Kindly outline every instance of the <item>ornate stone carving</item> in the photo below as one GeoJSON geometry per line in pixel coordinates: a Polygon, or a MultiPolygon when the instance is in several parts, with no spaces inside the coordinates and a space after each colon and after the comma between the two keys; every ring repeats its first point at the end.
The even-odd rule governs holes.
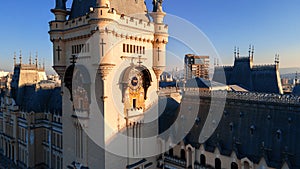
{"type": "Polygon", "coordinates": [[[163,12],[162,7],[163,0],[153,0],[152,4],[153,2],[153,12],[163,12]]]}
{"type": "Polygon", "coordinates": [[[157,78],[158,80],[160,76],[163,72],[165,67],[154,67],[152,68],[157,78]]]}
{"type": "Polygon", "coordinates": [[[66,66],[53,66],[53,68],[60,77],[62,80],[63,78],[66,70],[66,66]]]}
{"type": "Polygon", "coordinates": [[[109,74],[111,70],[115,67],[115,64],[100,64],[99,68],[99,72],[101,76],[102,80],[106,80],[107,75],[109,74]]]}

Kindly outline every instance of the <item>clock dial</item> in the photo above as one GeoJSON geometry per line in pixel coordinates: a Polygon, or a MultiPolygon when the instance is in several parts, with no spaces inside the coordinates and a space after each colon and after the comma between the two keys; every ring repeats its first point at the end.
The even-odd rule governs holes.
{"type": "Polygon", "coordinates": [[[137,86],[138,84],[138,79],[135,75],[131,80],[131,85],[133,86],[137,86]]]}
{"type": "Polygon", "coordinates": [[[137,74],[133,75],[130,79],[129,84],[129,86],[132,90],[137,91],[139,89],[140,89],[142,82],[142,80],[141,75],[137,74]]]}

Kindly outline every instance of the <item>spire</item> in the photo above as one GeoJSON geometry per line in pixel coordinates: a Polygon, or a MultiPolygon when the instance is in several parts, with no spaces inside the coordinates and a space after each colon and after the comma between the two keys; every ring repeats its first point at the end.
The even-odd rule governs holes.
{"type": "Polygon", "coordinates": [[[249,59],[251,56],[251,43],[249,46],[249,52],[248,50],[249,54],[249,59]]]}
{"type": "Polygon", "coordinates": [[[298,83],[298,71],[296,71],[295,80],[295,85],[299,84],[298,83]]]}
{"type": "Polygon", "coordinates": [[[20,49],[20,54],[19,58],[20,62],[20,65],[22,65],[22,51],[20,49]]]}
{"type": "Polygon", "coordinates": [[[235,45],[234,50],[234,58],[238,57],[236,56],[237,54],[237,49],[235,45]]]}
{"type": "Polygon", "coordinates": [[[240,55],[240,51],[238,46],[237,51],[237,56],[239,59],[240,55]]]}
{"type": "Polygon", "coordinates": [[[38,68],[38,52],[36,52],[36,56],[35,60],[36,68],[38,68]]]}
{"type": "Polygon", "coordinates": [[[32,56],[30,51],[29,64],[30,66],[32,63],[32,56]]]}
{"type": "Polygon", "coordinates": [[[56,0],[56,2],[55,9],[60,10],[65,10],[66,12],[66,1],[68,0],[56,0]]]}
{"type": "Polygon", "coordinates": [[[97,7],[109,7],[109,2],[106,0],[97,0],[97,7]]]}
{"type": "Polygon", "coordinates": [[[43,68],[45,71],[45,59],[43,57],[43,68]]]}
{"type": "Polygon", "coordinates": [[[153,0],[152,5],[153,3],[153,12],[163,12],[162,6],[163,0],[153,0]]]}
{"type": "Polygon", "coordinates": [[[252,45],[252,55],[251,56],[253,60],[254,57],[254,45],[252,45]]]}
{"type": "Polygon", "coordinates": [[[279,55],[279,54],[275,54],[275,65],[279,65],[279,60],[280,62],[279,55]]]}
{"type": "Polygon", "coordinates": [[[14,52],[14,59],[13,57],[14,61],[14,67],[16,64],[16,52],[14,52]]]}

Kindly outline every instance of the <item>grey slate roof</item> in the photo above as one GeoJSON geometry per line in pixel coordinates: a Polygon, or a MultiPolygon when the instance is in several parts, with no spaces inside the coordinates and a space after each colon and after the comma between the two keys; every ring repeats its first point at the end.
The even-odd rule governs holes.
{"type": "Polygon", "coordinates": [[[281,90],[278,84],[281,83],[277,78],[277,74],[276,65],[270,65],[254,66],[251,68],[251,64],[250,57],[243,57],[239,58],[235,58],[234,66],[221,67],[216,67],[214,72],[213,81],[215,81],[229,85],[236,85],[240,86],[245,89],[252,92],[275,93],[280,93],[281,90]]]}
{"type": "Polygon", "coordinates": [[[64,10],[66,10],[66,1],[68,0],[56,0],[56,4],[55,9],[64,10]]]}
{"type": "Polygon", "coordinates": [[[179,103],[173,99],[168,97],[167,97],[160,99],[159,104],[160,115],[159,118],[159,134],[160,134],[166,131],[169,127],[170,126],[174,123],[178,115],[179,111],[179,103]]]}
{"type": "MultiPolygon", "coordinates": [[[[110,7],[115,9],[119,14],[124,14],[128,16],[131,16],[142,19],[146,21],[150,21],[148,16],[146,16],[147,14],[147,9],[144,1],[129,0],[123,1],[125,0],[110,0],[110,7]]],[[[86,15],[89,11],[91,6],[92,7],[96,7],[96,1],[98,0],[73,0],[73,1],[70,13],[69,19],[72,19],[86,15]]]]}
{"type": "Polygon", "coordinates": [[[218,87],[222,87],[227,86],[223,84],[218,82],[207,80],[203,78],[199,78],[197,77],[193,79],[189,79],[186,83],[186,87],[195,88],[205,88],[218,87]]]}
{"type": "Polygon", "coordinates": [[[293,88],[292,94],[297,95],[299,95],[300,97],[300,85],[299,84],[297,85],[293,88]]]}
{"type": "MultiPolygon", "coordinates": [[[[281,168],[285,161],[289,166],[292,169],[300,168],[300,144],[298,144],[300,139],[300,108],[299,104],[275,103],[268,103],[275,108],[270,110],[263,106],[262,107],[260,102],[256,102],[236,99],[234,100],[227,99],[223,115],[217,128],[211,137],[205,141],[204,145],[205,151],[214,152],[217,147],[222,155],[230,156],[234,151],[239,159],[246,157],[255,163],[258,164],[263,157],[269,167],[281,168]],[[240,106],[240,103],[245,103],[249,105],[249,107],[244,107],[240,106]],[[230,103],[230,101],[234,101],[235,104],[230,103]]],[[[201,145],[198,141],[199,136],[208,114],[209,104],[199,100],[198,122],[196,119],[194,125],[184,140],[185,144],[190,144],[197,148],[201,145]]],[[[171,125],[178,115],[178,110],[172,110],[172,112],[166,112],[160,116],[160,121],[159,125],[160,132],[165,130],[171,125]]],[[[188,97],[186,102],[182,102],[180,106],[185,112],[185,108],[193,104],[198,104],[191,101],[192,97],[188,97]]],[[[187,96],[183,96],[183,100],[185,100],[187,96]]],[[[211,98],[205,98],[209,101],[211,98]]]]}
{"type": "Polygon", "coordinates": [[[62,112],[62,97],[60,93],[61,89],[60,87],[57,87],[53,89],[40,89],[36,91],[34,86],[25,86],[20,88],[19,88],[17,96],[16,103],[20,108],[22,111],[29,112],[33,111],[34,112],[47,112],[61,114],[62,112]]]}
{"type": "Polygon", "coordinates": [[[89,12],[90,8],[91,7],[95,7],[96,5],[96,0],[73,0],[73,1],[70,14],[69,19],[72,19],[78,17],[83,16],[89,12]]]}

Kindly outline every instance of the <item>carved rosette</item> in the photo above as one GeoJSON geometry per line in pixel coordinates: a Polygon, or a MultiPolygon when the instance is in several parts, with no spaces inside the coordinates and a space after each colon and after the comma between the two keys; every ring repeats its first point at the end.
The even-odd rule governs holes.
{"type": "Polygon", "coordinates": [[[62,79],[64,79],[64,75],[66,70],[66,66],[53,66],[53,68],[60,77],[62,79]]]}
{"type": "Polygon", "coordinates": [[[107,79],[106,78],[111,71],[115,66],[115,64],[100,64],[99,68],[99,72],[103,81],[107,79]]]}
{"type": "Polygon", "coordinates": [[[165,68],[166,67],[154,67],[152,68],[155,74],[157,79],[159,79],[161,74],[162,74],[165,68]]]}

